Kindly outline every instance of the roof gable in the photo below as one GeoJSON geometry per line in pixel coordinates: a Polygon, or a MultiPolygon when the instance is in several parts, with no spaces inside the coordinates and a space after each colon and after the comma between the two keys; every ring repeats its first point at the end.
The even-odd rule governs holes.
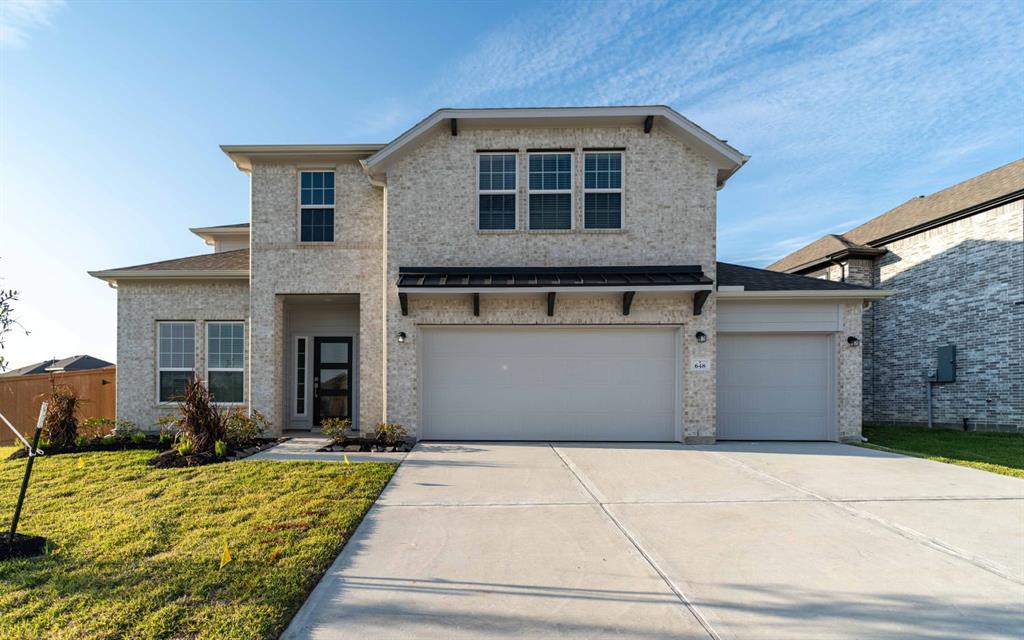
{"type": "Polygon", "coordinates": [[[383,177],[389,166],[418,145],[430,133],[447,127],[455,136],[460,127],[499,127],[610,126],[628,124],[649,130],[655,122],[664,125],[705,156],[719,169],[718,180],[720,186],[750,158],[740,152],[667,106],[652,105],[648,106],[468,109],[439,109],[412,127],[362,162],[364,168],[371,177],[383,177]]]}

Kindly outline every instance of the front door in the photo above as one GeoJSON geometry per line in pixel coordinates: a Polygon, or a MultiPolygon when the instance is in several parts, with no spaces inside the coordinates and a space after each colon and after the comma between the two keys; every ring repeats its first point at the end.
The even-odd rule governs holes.
{"type": "Polygon", "coordinates": [[[314,427],[318,427],[323,420],[330,418],[351,419],[352,353],[352,339],[348,337],[315,337],[314,342],[313,396],[313,411],[314,427]]]}

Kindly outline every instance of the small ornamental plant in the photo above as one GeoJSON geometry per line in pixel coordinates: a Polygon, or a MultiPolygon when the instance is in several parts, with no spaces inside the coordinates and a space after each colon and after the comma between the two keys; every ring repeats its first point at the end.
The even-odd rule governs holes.
{"type": "Polygon", "coordinates": [[[53,448],[60,449],[69,449],[74,447],[76,441],[78,425],[77,415],[81,400],[76,390],[68,385],[64,384],[54,385],[47,401],[47,410],[44,422],[43,434],[53,448]]]}
{"type": "Polygon", "coordinates": [[[350,419],[335,418],[326,418],[320,424],[321,434],[330,439],[334,445],[345,445],[348,440],[347,431],[351,428],[352,422],[350,419]]]}
{"type": "Polygon", "coordinates": [[[222,459],[226,457],[228,449],[227,443],[222,440],[217,440],[214,444],[214,456],[219,459],[222,459]]]}
{"type": "Polygon", "coordinates": [[[194,445],[192,439],[184,433],[179,436],[178,442],[175,448],[180,456],[186,457],[192,454],[194,450],[194,445]]]}
{"type": "Polygon", "coordinates": [[[396,446],[405,442],[409,436],[408,432],[402,425],[394,423],[377,423],[375,430],[377,440],[387,446],[396,446]]]}

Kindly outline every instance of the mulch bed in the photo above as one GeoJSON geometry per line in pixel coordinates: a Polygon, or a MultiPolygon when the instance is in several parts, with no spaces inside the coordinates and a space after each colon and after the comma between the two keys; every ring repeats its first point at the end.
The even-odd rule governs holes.
{"type": "MultiPolygon", "coordinates": [[[[46,456],[103,451],[144,450],[163,450],[169,447],[171,443],[161,443],[157,436],[147,436],[146,440],[140,443],[136,443],[129,441],[114,441],[110,442],[94,441],[82,447],[76,447],[61,449],[50,447],[40,446],[46,456]]],[[[28,451],[26,447],[21,447],[8,456],[7,460],[14,460],[28,457],[28,451]]]]}
{"type": "Polygon", "coordinates": [[[341,444],[333,443],[319,449],[318,452],[409,452],[412,448],[413,444],[409,442],[405,442],[398,445],[386,445],[379,441],[374,439],[360,438],[351,438],[346,440],[345,444],[341,444]]]}
{"type": "Polygon", "coordinates": [[[15,534],[13,545],[8,544],[9,531],[3,531],[0,535],[0,561],[10,559],[36,556],[45,554],[47,540],[40,536],[27,535],[19,533],[15,534]]]}
{"type": "Polygon", "coordinates": [[[191,467],[238,460],[270,448],[288,439],[286,437],[281,439],[258,439],[247,447],[235,450],[229,450],[227,455],[223,458],[217,458],[209,453],[191,454],[183,457],[176,449],[169,449],[158,454],[149,460],[149,464],[157,468],[170,468],[191,467]]]}

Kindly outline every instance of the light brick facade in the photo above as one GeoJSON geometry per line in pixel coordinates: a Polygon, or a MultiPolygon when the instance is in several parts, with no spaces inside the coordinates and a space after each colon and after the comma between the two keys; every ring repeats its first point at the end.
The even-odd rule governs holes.
{"type": "Polygon", "coordinates": [[[157,283],[123,282],[118,285],[117,366],[117,416],[130,419],[144,430],[155,430],[158,416],[176,413],[176,404],[157,402],[157,323],[161,321],[190,321],[195,323],[196,363],[196,378],[206,380],[206,321],[246,321],[249,317],[249,287],[244,281],[227,282],[163,282],[157,283]]]}
{"type": "MultiPolygon", "coordinates": [[[[388,336],[404,331],[412,339],[404,345],[389,345],[387,419],[418,428],[416,342],[421,324],[633,324],[666,323],[683,325],[689,337],[699,330],[714,336],[715,304],[707,303],[701,316],[693,316],[691,294],[638,295],[630,316],[622,316],[621,295],[561,296],[554,317],[547,317],[545,304],[539,296],[523,295],[482,301],[480,317],[474,317],[468,297],[410,300],[410,314],[403,317],[397,304],[397,279],[399,266],[443,265],[448,266],[550,266],[698,264],[714,279],[715,251],[715,170],[710,163],[670,134],[656,130],[649,136],[636,127],[610,129],[468,130],[455,137],[438,132],[389,171],[387,193],[388,336]],[[546,232],[526,231],[527,180],[520,178],[518,195],[519,227],[515,232],[477,232],[477,149],[518,149],[520,177],[526,175],[527,149],[574,149],[574,185],[582,184],[582,149],[587,148],[625,148],[623,231],[582,231],[582,198],[576,196],[574,230],[546,232]]],[[[714,376],[685,376],[683,388],[683,432],[690,441],[708,441],[714,437],[714,376]]],[[[715,340],[700,345],[685,339],[681,361],[699,354],[714,363],[715,340]]]]}
{"type": "MultiPolygon", "coordinates": [[[[294,348],[298,319],[320,300],[344,299],[344,329],[354,337],[356,403],[352,410],[360,431],[368,434],[379,421],[401,422],[414,436],[420,434],[420,328],[433,325],[665,325],[681,328],[676,430],[684,442],[714,442],[716,430],[716,298],[713,293],[696,316],[692,291],[638,292],[629,315],[624,315],[622,292],[558,294],[554,314],[548,316],[545,297],[536,293],[483,295],[478,317],[469,295],[409,295],[409,315],[401,312],[397,286],[399,267],[606,267],[698,264],[707,276],[716,280],[716,192],[726,170],[700,145],[658,120],[646,134],[644,119],[629,127],[618,120],[599,126],[548,126],[466,127],[455,135],[446,127],[430,131],[388,165],[385,175],[375,175],[361,163],[375,151],[342,150],[331,159],[313,147],[303,152],[285,148],[246,158],[244,169],[252,178],[248,283],[146,284],[130,280],[119,284],[119,414],[149,429],[165,408],[155,404],[155,321],[170,319],[247,319],[246,399],[251,408],[269,416],[275,433],[299,424],[295,411],[294,348]],[[557,150],[573,154],[573,229],[563,231],[528,231],[528,154],[535,150],[557,150]],[[623,152],[623,229],[583,230],[583,154],[588,149],[615,149],[623,152]],[[482,149],[518,153],[517,229],[499,232],[478,230],[478,154],[482,149]],[[299,243],[299,180],[301,170],[333,170],[335,177],[335,242],[299,243]],[[703,359],[711,373],[689,373],[683,363],[703,359]],[[703,344],[694,339],[699,331],[708,337],[703,344]]],[[[860,436],[860,353],[836,342],[838,434],[844,440],[860,436]]],[[[842,334],[860,334],[860,303],[843,303],[842,334]]],[[[198,360],[204,355],[203,330],[197,330],[198,360]]]]}

